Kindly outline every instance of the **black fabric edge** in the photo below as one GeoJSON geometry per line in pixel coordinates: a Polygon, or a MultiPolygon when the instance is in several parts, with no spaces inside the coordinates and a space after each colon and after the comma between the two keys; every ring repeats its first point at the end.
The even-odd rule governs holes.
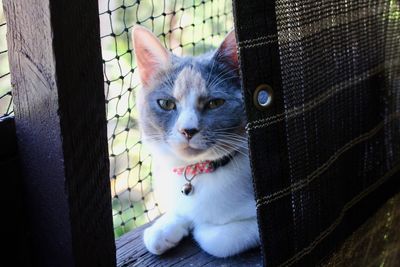
{"type": "MultiPolygon", "coordinates": [[[[233,0],[233,10],[235,30],[238,43],[238,53],[243,94],[248,122],[249,123],[284,112],[284,108],[281,76],[280,57],[277,36],[276,11],[276,1],[261,1],[233,0]],[[259,110],[253,102],[255,89],[261,84],[267,84],[272,87],[274,95],[273,104],[267,109],[259,110]],[[263,18],[256,16],[263,12],[263,18]],[[252,14],[252,18],[248,18],[248,14],[252,14]]],[[[253,186],[255,194],[255,200],[262,198],[268,193],[268,186],[272,184],[290,185],[288,171],[286,142],[285,144],[286,131],[283,124],[277,124],[266,129],[259,129],[255,131],[248,131],[249,143],[249,154],[253,180],[253,186]],[[268,138],[269,142],[264,142],[262,149],[258,140],[268,138]],[[259,151],[270,151],[264,154],[259,151]]],[[[271,219],[267,211],[262,208],[257,208],[257,219],[260,237],[260,247],[264,267],[270,259],[278,257],[272,253],[268,228],[271,219]]],[[[287,219],[292,221],[291,202],[288,198],[283,205],[288,208],[284,212],[287,219]]],[[[286,255],[293,255],[293,248],[289,248],[288,251],[280,251],[286,255]]],[[[289,231],[284,235],[292,235],[289,231]]]]}
{"type": "MultiPolygon", "coordinates": [[[[267,36],[277,38],[277,31],[275,1],[268,2],[260,1],[249,2],[245,0],[233,0],[233,13],[236,37],[238,42],[238,53],[240,68],[240,73],[242,84],[243,95],[248,122],[258,120],[284,111],[284,106],[282,97],[281,74],[279,50],[277,39],[271,42],[267,45],[261,43],[255,46],[240,45],[242,44],[265,38],[267,36]],[[266,83],[270,85],[274,91],[274,102],[270,109],[259,111],[253,102],[253,95],[258,85],[266,83]],[[265,18],[258,20],[249,19],[246,15],[249,11],[253,12],[255,10],[262,11],[266,14],[265,18]],[[262,62],[258,59],[260,55],[268,56],[270,62],[262,62]],[[251,61],[256,54],[257,59],[255,62],[251,61]],[[257,69],[257,73],[253,72],[257,69]]],[[[285,129],[282,124],[278,124],[273,127],[268,128],[266,134],[264,129],[256,132],[248,131],[249,153],[255,196],[256,201],[268,193],[259,186],[267,184],[274,181],[281,183],[289,184],[287,169],[284,163],[286,162],[285,129]],[[274,151],[274,154],[263,155],[259,153],[259,149],[256,139],[262,135],[268,135],[270,141],[266,146],[268,147],[267,151],[274,151]],[[259,172],[257,166],[265,161],[274,162],[274,166],[269,167],[267,172],[259,172]]],[[[267,213],[262,209],[257,209],[257,219],[260,238],[260,247],[263,265],[266,266],[267,259],[272,256],[268,253],[270,244],[266,235],[268,226],[267,213]]],[[[287,209],[287,216],[292,216],[291,210],[287,209]]],[[[287,206],[290,207],[290,201],[288,200],[287,206]]]]}

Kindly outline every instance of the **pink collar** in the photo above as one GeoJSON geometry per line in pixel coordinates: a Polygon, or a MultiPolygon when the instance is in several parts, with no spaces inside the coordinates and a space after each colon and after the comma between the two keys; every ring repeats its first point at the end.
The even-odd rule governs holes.
{"type": "Polygon", "coordinates": [[[184,174],[193,176],[199,174],[206,173],[210,173],[214,171],[215,171],[214,164],[212,164],[212,161],[207,160],[183,167],[179,167],[173,168],[173,172],[179,175],[183,175],[184,174]]]}
{"type": "Polygon", "coordinates": [[[233,152],[233,153],[222,157],[222,158],[213,161],[209,160],[203,161],[193,164],[182,167],[177,167],[173,168],[173,172],[179,175],[189,175],[193,176],[204,173],[210,173],[215,171],[220,167],[224,166],[230,162],[236,154],[236,152],[233,152]]]}
{"type": "Polygon", "coordinates": [[[187,196],[193,193],[194,188],[191,182],[198,174],[214,172],[217,168],[221,167],[229,163],[232,158],[236,155],[235,151],[234,153],[223,157],[220,159],[213,161],[207,160],[183,167],[179,167],[173,168],[173,172],[179,175],[183,175],[183,176],[187,183],[183,185],[181,192],[187,196]]]}

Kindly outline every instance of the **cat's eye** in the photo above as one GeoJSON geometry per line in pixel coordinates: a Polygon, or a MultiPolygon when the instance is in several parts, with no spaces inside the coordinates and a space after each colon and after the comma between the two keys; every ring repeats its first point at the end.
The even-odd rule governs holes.
{"type": "Polygon", "coordinates": [[[168,111],[173,110],[176,108],[176,105],[174,101],[173,100],[165,99],[160,99],[158,100],[157,101],[158,105],[163,109],[168,111]]]}
{"type": "Polygon", "coordinates": [[[223,99],[213,99],[209,101],[206,106],[209,109],[213,109],[217,108],[221,106],[225,103],[225,100],[223,99]]]}

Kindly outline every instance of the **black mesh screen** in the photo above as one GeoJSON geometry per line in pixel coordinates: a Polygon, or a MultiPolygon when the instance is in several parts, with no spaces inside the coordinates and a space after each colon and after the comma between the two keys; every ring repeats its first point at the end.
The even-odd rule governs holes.
{"type": "MultiPolygon", "coordinates": [[[[266,196],[258,205],[268,205],[278,201],[282,198],[290,198],[292,203],[293,226],[295,255],[284,262],[288,264],[294,264],[313,249],[342,223],[344,213],[354,205],[363,197],[375,189],[388,178],[390,173],[400,168],[400,13],[394,1],[324,1],[318,4],[314,1],[302,1],[300,8],[291,1],[277,1],[278,38],[281,55],[282,83],[285,106],[289,107],[282,118],[286,129],[286,133],[290,186],[266,196]]],[[[274,123],[278,118],[269,122],[274,123]]]]}
{"type": "Polygon", "coordinates": [[[222,41],[225,35],[233,27],[232,8],[231,0],[179,0],[157,1],[147,0],[143,1],[131,0],[99,0],[102,47],[106,95],[110,162],[110,172],[115,233],[117,237],[130,230],[151,220],[160,215],[160,211],[152,193],[151,180],[151,158],[148,151],[141,145],[139,132],[137,126],[137,114],[135,104],[135,90],[140,86],[131,41],[131,28],[137,24],[144,25],[160,38],[161,42],[176,55],[190,55],[202,53],[217,47],[222,41]]]}
{"type": "Polygon", "coordinates": [[[7,28],[1,2],[0,3],[0,117],[11,114],[13,112],[11,90],[10,72],[9,68],[7,51],[6,32],[7,28]]]}
{"type": "Polygon", "coordinates": [[[347,236],[389,196],[399,190],[399,178],[396,174],[400,168],[400,3],[394,0],[380,1],[365,0],[353,1],[278,0],[269,2],[261,1],[234,1],[247,110],[249,119],[247,127],[250,138],[251,154],[257,194],[257,206],[266,264],[288,266],[313,266],[347,236]],[[265,109],[256,108],[254,101],[255,88],[262,83],[270,84],[274,91],[273,105],[265,109]]]}

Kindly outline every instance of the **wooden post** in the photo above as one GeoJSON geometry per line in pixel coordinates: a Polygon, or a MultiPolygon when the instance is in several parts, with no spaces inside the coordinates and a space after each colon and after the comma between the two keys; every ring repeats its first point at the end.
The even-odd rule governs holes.
{"type": "Polygon", "coordinates": [[[4,10],[7,18],[8,32],[7,36],[13,89],[15,118],[24,185],[31,236],[35,266],[115,266],[115,247],[112,222],[105,108],[97,0],[27,0],[21,1],[3,0],[4,10]]]}

